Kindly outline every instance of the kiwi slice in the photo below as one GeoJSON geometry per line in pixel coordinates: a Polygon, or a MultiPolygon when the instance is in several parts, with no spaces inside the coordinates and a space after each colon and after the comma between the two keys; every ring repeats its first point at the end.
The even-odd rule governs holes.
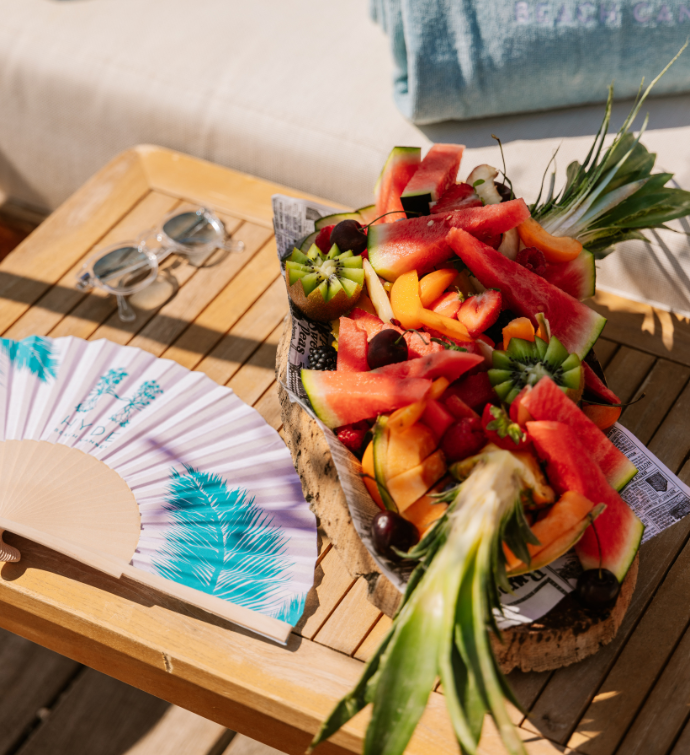
{"type": "Polygon", "coordinates": [[[334,244],[326,255],[316,245],[312,244],[306,252],[295,248],[285,263],[286,280],[290,297],[296,306],[305,314],[315,320],[326,321],[337,319],[352,308],[363,290],[364,274],[361,256],[355,255],[351,251],[341,252],[334,244]]]}
{"type": "Polygon", "coordinates": [[[555,336],[551,336],[548,343],[539,337],[533,342],[523,339],[511,338],[507,350],[493,350],[493,368],[488,371],[489,378],[499,398],[509,405],[526,385],[534,386],[543,376],[549,376],[574,402],[580,399],[584,385],[583,373],[580,359],[577,354],[569,354],[567,350],[555,336]]]}

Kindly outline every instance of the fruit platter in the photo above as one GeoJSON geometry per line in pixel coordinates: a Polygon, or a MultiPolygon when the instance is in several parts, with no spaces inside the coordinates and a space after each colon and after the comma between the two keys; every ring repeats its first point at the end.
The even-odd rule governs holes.
{"type": "MultiPolygon", "coordinates": [[[[630,128],[649,90],[642,94],[616,136],[605,144],[611,109],[611,93],[602,126],[584,162],[571,164],[560,193],[552,186],[529,205],[512,184],[505,166],[463,165],[463,145],[435,144],[423,158],[419,147],[394,147],[375,186],[375,203],[352,212],[327,214],[283,256],[285,282],[293,310],[317,335],[302,352],[297,392],[329,440],[330,450],[347,455],[362,484],[346,497],[365,497],[371,514],[357,531],[374,560],[402,593],[388,634],[365,667],[361,681],[334,709],[314,741],[316,747],[365,706],[374,704],[364,753],[403,753],[436,681],[440,680],[454,731],[463,752],[476,752],[485,712],[493,716],[508,752],[525,752],[507,713],[506,701],[515,701],[501,670],[524,666],[516,655],[544,652],[529,642],[530,624],[506,625],[504,605],[520,578],[569,559],[575,565],[576,589],[539,624],[539,641],[551,631],[561,649],[538,670],[577,661],[614,637],[634,589],[645,524],[620,494],[639,470],[611,438],[624,405],[608,384],[594,352],[606,320],[583,302],[595,293],[595,263],[620,242],[690,213],[690,193],[667,187],[671,174],[653,173],[654,159],[630,128]]],[[[293,459],[304,437],[292,438],[293,459]]]]}

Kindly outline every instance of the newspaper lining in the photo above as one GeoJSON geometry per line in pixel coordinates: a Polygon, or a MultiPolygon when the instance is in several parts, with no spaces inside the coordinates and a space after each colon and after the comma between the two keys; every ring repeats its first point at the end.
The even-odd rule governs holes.
{"type": "MultiPolygon", "coordinates": [[[[403,590],[410,573],[410,566],[401,566],[382,557],[374,550],[370,532],[371,521],[379,510],[368,494],[360,478],[361,465],[354,455],[349,452],[313,413],[300,379],[300,369],[306,366],[310,349],[328,344],[331,336],[330,325],[309,320],[291,304],[292,332],[285,386],[292,402],[297,401],[320,425],[329,446],[356,530],[383,573],[399,590],[403,590]]],[[[610,440],[638,467],[638,473],[621,492],[622,497],[645,525],[643,543],[690,514],[690,488],[683,483],[632,434],[618,422],[608,433],[610,440]]],[[[502,593],[503,616],[497,616],[499,628],[503,629],[537,620],[549,611],[574,588],[581,569],[576,555],[572,551],[545,568],[510,580],[512,593],[502,593]]],[[[296,245],[315,230],[315,220],[338,211],[325,205],[282,195],[273,195],[274,224],[279,257],[282,263],[296,245]]]]}

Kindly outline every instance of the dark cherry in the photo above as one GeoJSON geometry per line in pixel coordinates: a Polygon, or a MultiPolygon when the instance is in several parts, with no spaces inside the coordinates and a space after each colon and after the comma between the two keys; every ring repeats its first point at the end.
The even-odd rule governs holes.
{"type": "Polygon", "coordinates": [[[497,190],[502,199],[502,202],[509,201],[512,193],[510,188],[504,183],[495,181],[494,183],[497,190]]]}
{"type": "Polygon", "coordinates": [[[576,594],[581,603],[586,607],[597,610],[610,610],[615,604],[620,591],[620,584],[614,574],[610,570],[594,568],[584,571],[577,580],[576,594]]]}
{"type": "Polygon", "coordinates": [[[330,237],[330,244],[336,244],[341,252],[351,251],[356,255],[361,254],[367,247],[367,235],[362,225],[358,222],[352,219],[340,221],[332,230],[330,237]]]}
{"type": "Polygon", "coordinates": [[[403,551],[407,551],[419,541],[419,533],[414,525],[395,512],[386,510],[377,513],[372,522],[372,536],[374,547],[379,554],[393,560],[400,560],[400,556],[394,552],[393,548],[403,551]]]}
{"type": "Polygon", "coordinates": [[[528,247],[519,251],[516,258],[516,262],[537,275],[543,276],[546,271],[546,260],[544,254],[539,250],[534,247],[528,247]]]}
{"type": "Polygon", "coordinates": [[[397,331],[392,329],[384,329],[372,338],[368,345],[367,352],[367,362],[371,370],[391,364],[407,361],[409,353],[407,344],[404,337],[397,331]]]}

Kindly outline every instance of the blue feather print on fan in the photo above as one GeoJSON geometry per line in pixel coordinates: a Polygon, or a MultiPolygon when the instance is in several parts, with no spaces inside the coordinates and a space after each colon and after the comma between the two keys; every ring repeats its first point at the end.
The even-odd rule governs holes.
{"type": "MultiPolygon", "coordinates": [[[[287,537],[241,488],[229,489],[224,479],[217,475],[199,471],[186,464],[184,472],[172,471],[164,508],[170,513],[173,523],[165,537],[165,543],[153,564],[161,576],[253,610],[274,616],[285,609],[285,587],[289,580],[290,560],[286,556],[287,537]]],[[[289,610],[290,617],[296,612],[292,606],[289,610]]]]}
{"type": "Polygon", "coordinates": [[[44,382],[51,378],[56,378],[57,364],[56,359],[53,353],[53,346],[50,340],[37,336],[31,336],[19,341],[8,339],[0,339],[0,349],[6,353],[11,363],[20,368],[26,368],[44,382]]]}

